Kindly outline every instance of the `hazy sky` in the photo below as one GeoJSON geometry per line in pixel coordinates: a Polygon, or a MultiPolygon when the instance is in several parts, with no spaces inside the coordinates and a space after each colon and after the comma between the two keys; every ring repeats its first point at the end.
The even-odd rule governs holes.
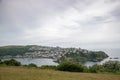
{"type": "Polygon", "coordinates": [[[53,46],[74,47],[89,48],[93,49],[96,48],[120,48],[120,0],[0,0],[0,45],[22,45],[33,44],[42,45],[53,46]]]}

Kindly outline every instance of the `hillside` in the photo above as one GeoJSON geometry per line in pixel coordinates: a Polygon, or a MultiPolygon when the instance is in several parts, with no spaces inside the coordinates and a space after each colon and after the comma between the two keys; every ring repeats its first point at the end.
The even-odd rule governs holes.
{"type": "Polygon", "coordinates": [[[0,80],[14,80],[12,79],[17,80],[120,80],[120,75],[110,74],[104,74],[96,73],[98,74],[92,73],[83,73],[67,72],[58,71],[50,70],[44,70],[36,68],[32,68],[16,67],[0,67],[0,80]]]}
{"type": "Polygon", "coordinates": [[[27,58],[25,57],[30,58],[28,57],[33,58],[38,58],[42,57],[49,58],[53,58],[56,62],[60,62],[64,60],[79,62],[92,61],[100,61],[108,57],[108,56],[105,52],[101,51],[90,51],[85,49],[77,48],[69,48],[53,47],[43,46],[33,45],[29,45],[27,46],[6,46],[0,47],[0,57],[3,58],[27,58]]]}

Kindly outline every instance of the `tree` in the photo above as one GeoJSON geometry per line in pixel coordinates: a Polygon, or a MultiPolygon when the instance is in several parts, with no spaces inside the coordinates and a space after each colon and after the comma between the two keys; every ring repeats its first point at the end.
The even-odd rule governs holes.
{"type": "Polygon", "coordinates": [[[94,65],[90,67],[89,66],[89,71],[95,73],[104,71],[103,70],[103,69],[102,65],[94,64],[96,65],[94,65]]]}
{"type": "Polygon", "coordinates": [[[21,64],[21,63],[13,59],[9,60],[5,60],[3,63],[9,66],[20,66],[21,64]]]}
{"type": "Polygon", "coordinates": [[[1,59],[0,60],[0,64],[2,64],[3,63],[1,59]]]}
{"type": "Polygon", "coordinates": [[[118,61],[108,61],[104,63],[103,66],[105,70],[109,72],[113,72],[120,71],[120,62],[118,61]]]}
{"type": "Polygon", "coordinates": [[[30,67],[37,67],[37,65],[33,63],[31,63],[27,66],[30,67]]]}
{"type": "Polygon", "coordinates": [[[58,70],[63,71],[78,72],[83,72],[84,69],[83,66],[78,63],[66,61],[65,62],[61,62],[57,67],[58,70]]]}

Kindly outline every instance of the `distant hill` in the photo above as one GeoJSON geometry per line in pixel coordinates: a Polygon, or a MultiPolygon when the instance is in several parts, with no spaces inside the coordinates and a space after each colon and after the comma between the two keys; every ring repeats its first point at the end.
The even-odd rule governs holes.
{"type": "Polygon", "coordinates": [[[92,61],[100,61],[108,57],[108,56],[105,52],[101,51],[90,51],[85,49],[77,48],[67,48],[55,47],[41,46],[35,45],[19,46],[15,45],[17,46],[4,46],[0,47],[0,58],[23,58],[27,57],[32,58],[38,58],[43,57],[48,58],[52,58],[55,60],[53,61],[60,62],[64,60],[71,61],[79,62],[92,61]]]}

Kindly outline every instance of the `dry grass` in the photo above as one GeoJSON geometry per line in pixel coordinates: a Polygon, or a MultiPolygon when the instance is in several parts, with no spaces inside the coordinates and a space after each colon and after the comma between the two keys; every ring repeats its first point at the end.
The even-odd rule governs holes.
{"type": "Polygon", "coordinates": [[[101,74],[85,73],[77,73],[65,72],[50,70],[43,70],[34,68],[30,68],[16,67],[0,67],[0,80],[120,80],[120,75],[108,74],[101,74]]]}

